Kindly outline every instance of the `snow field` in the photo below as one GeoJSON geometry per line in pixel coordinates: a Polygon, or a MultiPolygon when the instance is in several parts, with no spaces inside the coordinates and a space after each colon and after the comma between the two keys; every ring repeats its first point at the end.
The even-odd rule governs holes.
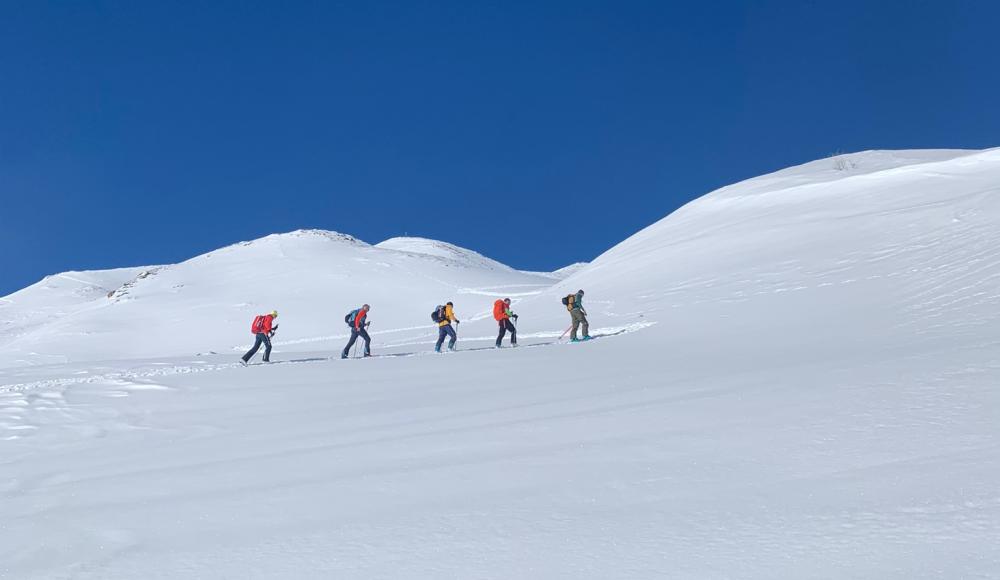
{"type": "Polygon", "coordinates": [[[239,245],[163,269],[131,286],[119,302],[86,301],[81,314],[52,314],[34,286],[0,309],[23,317],[0,362],[0,576],[15,578],[708,578],[992,578],[1000,575],[1000,445],[997,428],[1000,375],[1000,150],[867,152],[807,164],[730,186],[693,202],[564,277],[519,272],[426,239],[382,249],[330,232],[296,232],[239,245]],[[280,299],[274,364],[240,367],[234,360],[248,343],[248,314],[280,299]],[[360,302],[372,302],[374,360],[337,360],[346,337],[342,314],[360,302]],[[431,307],[451,297],[461,319],[458,353],[432,355],[431,307]],[[555,340],[570,321],[558,298],[581,287],[597,341],[568,345],[555,340]],[[489,307],[500,294],[514,297],[523,348],[496,350],[489,307]],[[74,333],[99,320],[101,341],[82,345],[74,333]],[[274,274],[257,286],[249,263],[274,274]],[[184,334],[157,320],[186,320],[184,334]]]}

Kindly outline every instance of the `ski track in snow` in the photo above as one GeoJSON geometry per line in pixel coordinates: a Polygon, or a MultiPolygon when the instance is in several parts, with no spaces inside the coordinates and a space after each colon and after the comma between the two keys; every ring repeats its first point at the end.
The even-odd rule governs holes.
{"type": "MultiPolygon", "coordinates": [[[[99,383],[107,381],[141,379],[209,371],[232,368],[241,366],[238,362],[219,364],[214,364],[203,361],[194,361],[195,366],[163,366],[170,363],[148,363],[155,368],[144,370],[127,370],[83,377],[57,378],[22,383],[0,384],[0,393],[5,393],[51,387],[63,387],[76,384],[99,383]]],[[[616,336],[640,330],[655,325],[651,322],[641,322],[622,326],[602,327],[595,327],[591,335],[595,338],[616,336]]],[[[437,336],[435,328],[435,340],[427,341],[414,341],[380,345],[373,343],[373,350],[377,347],[388,348],[425,344],[435,344],[437,336]]],[[[557,338],[563,333],[552,331],[518,335],[521,339],[542,338],[557,338]]],[[[333,360],[332,356],[328,358],[309,358],[272,361],[272,363],[297,363],[333,360]]],[[[460,337],[459,342],[495,341],[496,336],[474,337],[460,337]]],[[[523,345],[525,347],[551,346],[556,342],[547,342],[523,345]]],[[[422,352],[411,352],[407,353],[393,353],[393,356],[406,356],[427,354],[422,352]]],[[[281,353],[276,347],[272,352],[272,357],[281,353]]],[[[348,338],[348,334],[339,338],[348,338]]]]}
{"type": "MultiPolygon", "coordinates": [[[[109,397],[126,397],[138,391],[168,391],[173,389],[155,382],[155,378],[237,369],[243,366],[238,362],[212,363],[205,361],[192,361],[191,365],[180,365],[161,362],[152,362],[123,370],[94,374],[87,370],[73,371],[71,377],[48,378],[40,380],[17,383],[0,384],[0,440],[17,440],[40,428],[29,416],[54,412],[65,413],[64,396],[69,388],[84,385],[100,386],[103,395],[109,397]]],[[[496,350],[494,346],[474,347],[462,347],[463,343],[494,341],[496,337],[460,337],[456,351],[437,353],[432,350],[381,353],[377,351],[420,345],[433,345],[436,341],[436,328],[434,339],[425,341],[411,341],[389,344],[373,344],[374,359],[450,355],[472,352],[496,350]]],[[[653,326],[653,322],[640,322],[628,325],[594,328],[591,336],[596,339],[619,336],[653,326]]],[[[557,339],[561,333],[545,331],[520,335],[519,349],[530,349],[570,343],[552,340],[524,344],[525,339],[557,339]]],[[[324,357],[306,357],[272,360],[267,366],[294,364],[326,363],[340,360],[339,353],[324,357]]],[[[280,356],[280,351],[273,350],[272,359],[280,356]]],[[[263,362],[251,362],[249,366],[260,366],[263,362]]],[[[110,361],[110,365],[123,364],[110,361]]],[[[395,329],[385,332],[391,332],[405,329],[395,329]]]]}

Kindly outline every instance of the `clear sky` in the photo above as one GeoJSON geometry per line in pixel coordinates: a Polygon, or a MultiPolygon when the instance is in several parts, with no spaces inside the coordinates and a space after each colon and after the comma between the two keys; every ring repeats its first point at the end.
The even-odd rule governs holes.
{"type": "Polygon", "coordinates": [[[523,269],[547,270],[593,257],[693,198],[731,182],[841,151],[877,148],[981,148],[1000,145],[1000,46],[996,2],[851,1],[567,2],[156,2],[2,2],[0,12],[0,197],[3,213],[0,296],[59,271],[176,262],[230,243],[299,228],[324,228],[349,233],[371,243],[406,233],[450,241],[523,269]]]}

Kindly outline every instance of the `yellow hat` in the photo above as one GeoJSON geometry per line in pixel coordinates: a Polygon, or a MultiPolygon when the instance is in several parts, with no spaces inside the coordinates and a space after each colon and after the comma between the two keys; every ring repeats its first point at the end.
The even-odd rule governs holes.
{"type": "Polygon", "coordinates": [[[277,316],[278,318],[278,312],[275,310],[274,309],[271,313],[271,316],[276,318],[277,316]]]}

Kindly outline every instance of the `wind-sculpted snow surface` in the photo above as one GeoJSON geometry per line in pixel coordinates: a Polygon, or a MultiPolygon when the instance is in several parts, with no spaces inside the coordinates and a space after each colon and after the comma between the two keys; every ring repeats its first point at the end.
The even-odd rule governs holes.
{"type": "Polygon", "coordinates": [[[130,287],[126,297],[93,311],[147,352],[164,338],[130,333],[130,325],[154,321],[149,304],[171,324],[192,323],[203,351],[102,360],[59,337],[90,311],[37,327],[34,348],[64,354],[69,362],[9,365],[0,376],[0,578],[461,578],[465,579],[804,578],[992,578],[1000,576],[1000,458],[996,410],[1000,404],[1000,151],[862,152],[807,164],[710,193],[616,246],[563,281],[470,265],[408,249],[377,248],[335,234],[307,232],[264,238],[160,270],[130,287]],[[260,290],[254,305],[227,306],[233,325],[280,295],[287,301],[279,320],[297,330],[278,338],[274,365],[237,366],[233,354],[250,336],[210,334],[233,283],[260,290]],[[341,289],[360,285],[368,295],[406,275],[406,291],[378,294],[374,359],[340,360],[334,352],[347,335],[339,324],[301,322],[314,301],[361,302],[341,289]],[[458,353],[430,353],[436,331],[407,298],[431,299],[440,287],[462,305],[458,353]],[[515,298],[521,348],[495,351],[488,304],[500,294],[515,298]],[[574,345],[557,339],[570,321],[558,298],[582,287],[596,340],[574,345]],[[263,264],[275,279],[260,283],[248,264],[263,264]]]}
{"type": "Polygon", "coordinates": [[[613,248],[537,300],[546,306],[563,294],[585,287],[595,309],[628,319],[644,317],[664,322],[659,328],[680,346],[710,352],[710,344],[723,340],[740,345],[740,350],[793,351],[797,357],[831,357],[843,353],[868,354],[873,348],[893,350],[954,345],[957,340],[982,344],[994,339],[1000,315],[1000,149],[981,152],[957,151],[871,152],[848,155],[858,172],[833,170],[832,160],[818,161],[728,187],[698,199],[613,248]]]}

